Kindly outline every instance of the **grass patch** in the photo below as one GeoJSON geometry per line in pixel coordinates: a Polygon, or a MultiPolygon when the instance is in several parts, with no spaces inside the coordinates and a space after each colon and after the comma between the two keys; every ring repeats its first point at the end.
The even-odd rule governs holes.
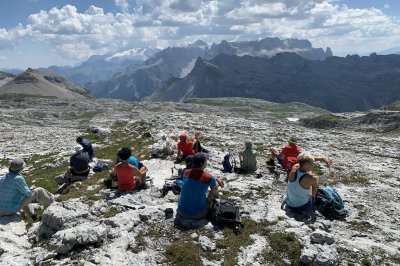
{"type": "Polygon", "coordinates": [[[306,127],[313,128],[325,129],[334,128],[338,127],[342,125],[346,122],[346,119],[332,114],[323,114],[318,116],[310,118],[306,118],[300,119],[300,123],[304,126],[306,127]]]}
{"type": "Polygon", "coordinates": [[[115,216],[116,215],[120,213],[120,212],[117,208],[111,207],[112,208],[108,208],[106,213],[103,214],[103,217],[106,218],[110,218],[115,216]]]}
{"type": "Polygon", "coordinates": [[[104,178],[108,177],[108,171],[104,171],[102,172],[96,173],[86,179],[82,181],[73,183],[64,191],[62,195],[59,196],[58,201],[64,201],[75,198],[82,198],[87,201],[95,201],[104,198],[100,191],[106,188],[103,183],[104,178]],[[88,190],[88,188],[93,186],[94,189],[88,190]]]}
{"type": "Polygon", "coordinates": [[[224,228],[223,231],[225,237],[216,241],[216,247],[219,249],[223,249],[224,266],[230,266],[237,265],[237,256],[241,248],[250,245],[253,241],[249,236],[253,234],[266,235],[269,233],[268,225],[270,224],[267,222],[262,222],[258,223],[252,220],[248,219],[244,219],[245,226],[241,232],[237,235],[229,228],[224,228]]]}
{"type": "Polygon", "coordinates": [[[352,230],[355,230],[361,232],[371,232],[373,228],[371,224],[365,221],[361,221],[354,220],[352,221],[347,222],[347,223],[352,230]]]}
{"type": "Polygon", "coordinates": [[[271,263],[274,265],[286,265],[285,259],[289,260],[291,265],[299,265],[300,263],[301,247],[300,243],[293,235],[281,232],[273,232],[268,235],[269,242],[270,246],[270,249],[267,249],[263,254],[263,259],[267,262],[271,263]]]}
{"type": "Polygon", "coordinates": [[[344,176],[333,176],[333,179],[330,178],[329,180],[325,180],[320,184],[325,185],[334,186],[338,184],[342,184],[348,186],[348,185],[359,184],[366,185],[368,184],[368,180],[363,173],[359,172],[353,172],[348,175],[344,176]]]}
{"type": "Polygon", "coordinates": [[[55,176],[59,175],[65,172],[67,168],[68,164],[67,162],[63,162],[57,166],[51,167],[45,166],[50,163],[54,163],[56,161],[52,155],[34,155],[27,160],[27,164],[33,168],[32,170],[28,172],[23,174],[28,184],[36,183],[36,185],[44,188],[50,192],[54,192],[59,187],[55,179],[55,176]]]}
{"type": "Polygon", "coordinates": [[[200,250],[197,245],[190,241],[186,241],[182,243],[173,243],[167,246],[166,245],[165,254],[169,265],[182,266],[199,266],[203,265],[201,258],[200,250]]]}

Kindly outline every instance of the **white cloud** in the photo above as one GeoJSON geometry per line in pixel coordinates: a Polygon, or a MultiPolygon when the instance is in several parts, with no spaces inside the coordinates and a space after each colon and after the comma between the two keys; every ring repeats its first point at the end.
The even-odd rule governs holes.
{"type": "Polygon", "coordinates": [[[134,8],[129,13],[129,2],[125,0],[115,0],[115,4],[122,9],[122,13],[105,13],[102,8],[92,6],[82,13],[78,12],[77,8],[71,5],[40,12],[29,16],[27,26],[20,25],[10,30],[0,29],[0,49],[10,48],[25,38],[33,38],[48,43],[57,51],[67,58],[82,59],[94,54],[104,53],[120,49],[151,45],[160,48],[168,46],[187,44],[201,38],[207,42],[218,42],[222,40],[248,40],[271,36],[282,38],[292,38],[309,39],[315,47],[331,47],[335,53],[345,54],[349,53],[378,51],[395,46],[400,42],[400,18],[389,16],[382,10],[371,8],[356,9],[347,7],[334,0],[241,0],[211,0],[207,1],[195,0],[191,1],[177,0],[137,0],[134,8]]]}
{"type": "Polygon", "coordinates": [[[129,10],[129,4],[127,0],[114,0],[116,6],[121,8],[121,10],[125,13],[127,13],[129,10]]]}
{"type": "Polygon", "coordinates": [[[6,56],[0,55],[0,60],[7,60],[8,58],[6,56]]]}

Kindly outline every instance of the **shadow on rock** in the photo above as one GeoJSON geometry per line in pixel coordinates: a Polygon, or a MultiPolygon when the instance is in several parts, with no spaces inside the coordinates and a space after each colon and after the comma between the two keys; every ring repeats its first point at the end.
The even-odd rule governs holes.
{"type": "Polygon", "coordinates": [[[287,216],[291,218],[294,218],[296,221],[303,222],[306,224],[314,224],[316,221],[316,216],[315,211],[300,211],[294,210],[286,206],[284,210],[285,211],[287,216]]]}
{"type": "Polygon", "coordinates": [[[14,222],[21,222],[23,219],[21,215],[15,214],[11,214],[13,215],[4,216],[0,216],[0,225],[4,225],[14,222]]]}

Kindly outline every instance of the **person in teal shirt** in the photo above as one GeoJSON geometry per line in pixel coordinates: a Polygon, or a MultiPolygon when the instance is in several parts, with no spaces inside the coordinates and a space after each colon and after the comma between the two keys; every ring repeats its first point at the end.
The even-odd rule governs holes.
{"type": "Polygon", "coordinates": [[[50,205],[54,200],[54,196],[46,190],[34,185],[29,188],[23,176],[20,174],[25,165],[24,161],[20,158],[15,158],[11,163],[9,167],[9,173],[1,177],[0,178],[0,216],[11,215],[16,213],[22,209],[25,213],[35,219],[36,216],[30,203],[36,200],[43,204],[50,205]]]}

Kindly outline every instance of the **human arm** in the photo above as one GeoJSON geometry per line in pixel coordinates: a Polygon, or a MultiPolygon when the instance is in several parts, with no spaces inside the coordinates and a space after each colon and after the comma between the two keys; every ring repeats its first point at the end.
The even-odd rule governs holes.
{"type": "Polygon", "coordinates": [[[217,176],[216,181],[219,187],[220,186],[222,189],[224,186],[224,181],[222,179],[221,180],[219,176],[218,178],[217,176]]]}
{"type": "Polygon", "coordinates": [[[211,195],[215,198],[219,198],[218,188],[219,184],[219,182],[222,182],[222,186],[224,186],[224,184],[222,180],[221,181],[219,177],[214,177],[213,175],[211,182],[210,181],[210,186],[211,192],[210,190],[211,195]]]}
{"type": "Polygon", "coordinates": [[[289,174],[289,180],[294,180],[295,178],[296,172],[299,167],[299,166],[298,162],[297,164],[293,165],[290,173],[289,174]]]}
{"type": "Polygon", "coordinates": [[[316,160],[314,161],[317,161],[324,162],[327,167],[332,167],[330,166],[334,163],[333,162],[329,157],[321,156],[323,157],[318,156],[313,158],[316,160]]]}
{"type": "Polygon", "coordinates": [[[284,153],[283,155],[283,150],[279,151],[277,149],[273,148],[271,148],[271,154],[275,157],[284,157],[285,155],[284,153]]]}
{"type": "Polygon", "coordinates": [[[26,197],[30,197],[32,195],[32,191],[27,185],[23,177],[19,177],[15,179],[15,185],[18,191],[26,197]]]}
{"type": "Polygon", "coordinates": [[[311,196],[315,199],[317,192],[319,180],[320,179],[316,176],[311,175],[310,183],[311,191],[311,196]]]}
{"type": "Polygon", "coordinates": [[[239,161],[242,162],[243,160],[243,153],[239,153],[239,161]]]}
{"type": "Polygon", "coordinates": [[[140,178],[144,177],[147,171],[147,167],[146,169],[142,171],[138,169],[135,167],[132,168],[132,169],[134,173],[134,175],[140,177],[140,178]]]}

